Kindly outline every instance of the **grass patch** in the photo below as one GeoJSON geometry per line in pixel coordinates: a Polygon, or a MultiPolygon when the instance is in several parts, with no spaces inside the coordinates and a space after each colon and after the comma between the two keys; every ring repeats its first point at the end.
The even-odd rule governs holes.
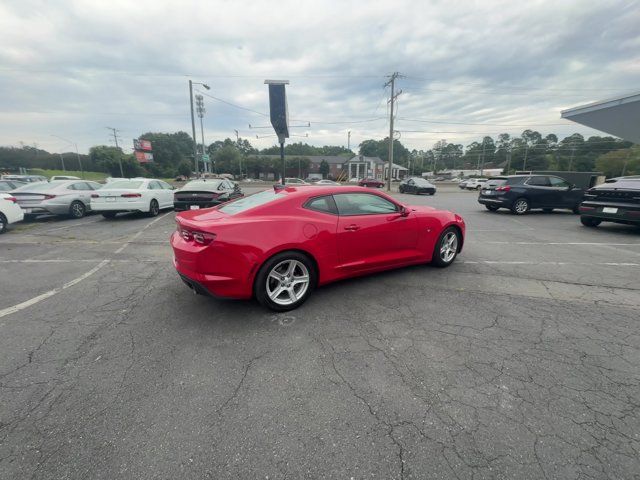
{"type": "Polygon", "coordinates": [[[87,180],[99,182],[104,181],[110,174],[103,172],[96,172],[84,171],[84,172],[69,170],[64,171],[62,170],[51,170],[39,169],[29,169],[29,174],[36,175],[41,175],[45,176],[50,179],[53,176],[61,175],[74,176],[87,180]]]}

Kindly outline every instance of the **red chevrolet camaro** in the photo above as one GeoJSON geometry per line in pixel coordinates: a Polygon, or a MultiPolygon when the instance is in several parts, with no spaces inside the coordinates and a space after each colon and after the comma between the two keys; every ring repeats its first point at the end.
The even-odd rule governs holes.
{"type": "Polygon", "coordinates": [[[342,279],[399,267],[430,262],[440,268],[450,265],[462,248],[466,225],[460,215],[426,206],[408,206],[381,192],[361,187],[319,186],[291,186],[267,190],[214,208],[182,212],[176,216],[177,230],[171,237],[175,267],[185,283],[197,292],[214,296],[247,299],[255,296],[260,303],[276,311],[286,311],[296,308],[306,300],[316,286],[342,279]]]}

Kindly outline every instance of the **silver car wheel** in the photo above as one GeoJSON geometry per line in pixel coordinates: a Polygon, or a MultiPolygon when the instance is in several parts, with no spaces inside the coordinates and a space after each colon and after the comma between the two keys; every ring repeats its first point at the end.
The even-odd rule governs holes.
{"type": "Polygon", "coordinates": [[[72,211],[72,216],[76,217],[74,218],[79,218],[83,216],[84,214],[84,210],[82,204],[81,204],[77,202],[73,203],[71,207],[72,211]]]}
{"type": "Polygon", "coordinates": [[[455,257],[457,253],[458,247],[458,238],[455,232],[451,231],[452,232],[447,233],[443,239],[440,250],[440,258],[446,263],[450,263],[455,257]]]}
{"type": "Polygon", "coordinates": [[[527,211],[528,207],[528,203],[525,199],[521,199],[517,201],[515,205],[515,209],[517,213],[524,213],[527,211]]]}
{"type": "Polygon", "coordinates": [[[279,305],[290,305],[301,299],[306,293],[309,287],[310,279],[309,271],[305,265],[299,261],[295,260],[284,260],[276,265],[269,273],[266,280],[266,291],[269,298],[275,303],[279,305]]]}

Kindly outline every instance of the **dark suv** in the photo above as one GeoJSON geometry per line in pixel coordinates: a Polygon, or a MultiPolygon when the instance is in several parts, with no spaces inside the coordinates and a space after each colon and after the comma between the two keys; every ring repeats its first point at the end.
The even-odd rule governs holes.
{"type": "Polygon", "coordinates": [[[532,209],[541,209],[547,213],[557,208],[568,209],[576,213],[584,195],[583,190],[559,177],[551,175],[534,175],[517,175],[490,178],[483,187],[479,194],[478,201],[491,211],[496,211],[500,208],[507,208],[517,215],[525,214],[532,209]]]}
{"type": "Polygon", "coordinates": [[[579,208],[582,224],[591,227],[595,227],[603,221],[635,225],[640,226],[640,177],[621,177],[608,180],[604,183],[588,190],[582,203],[579,208]]]}

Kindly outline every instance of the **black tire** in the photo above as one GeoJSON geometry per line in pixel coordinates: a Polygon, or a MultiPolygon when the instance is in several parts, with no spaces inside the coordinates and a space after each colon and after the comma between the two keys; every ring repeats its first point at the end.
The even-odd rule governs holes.
{"type": "Polygon", "coordinates": [[[516,199],[513,203],[511,207],[511,212],[516,215],[522,215],[528,213],[530,210],[530,205],[528,199],[521,197],[516,199]]]}
{"type": "Polygon", "coordinates": [[[479,185],[474,188],[477,190],[481,190],[482,187],[479,185]]]}
{"type": "Polygon", "coordinates": [[[117,212],[113,212],[107,211],[108,212],[104,212],[101,214],[104,218],[109,219],[114,219],[117,214],[117,212]]]}
{"type": "Polygon", "coordinates": [[[493,212],[497,211],[499,208],[498,206],[492,205],[485,205],[485,208],[490,211],[493,212]]]}
{"type": "Polygon", "coordinates": [[[0,213],[0,234],[1,234],[5,233],[8,229],[8,222],[6,217],[4,214],[0,213]]]}
{"type": "Polygon", "coordinates": [[[431,196],[435,195],[435,192],[430,192],[429,195],[431,196]]]}
{"type": "Polygon", "coordinates": [[[83,218],[86,214],[86,206],[80,201],[73,201],[70,206],[69,211],[68,217],[78,219],[83,218]]]}
{"type": "MultiPolygon", "coordinates": [[[[317,279],[317,274],[314,262],[302,253],[294,251],[286,251],[275,255],[266,261],[259,270],[254,283],[254,295],[260,304],[274,311],[280,312],[289,311],[297,308],[304,303],[311,294],[316,285],[317,279]],[[296,266],[297,273],[304,273],[305,268],[308,276],[308,282],[306,288],[299,298],[291,303],[285,304],[274,301],[267,290],[267,281],[271,282],[269,288],[275,288],[277,292],[278,280],[273,278],[270,274],[289,261],[297,262],[305,267],[300,269],[296,266]]],[[[291,284],[284,283],[287,277],[283,277],[279,285],[281,288],[291,284]]],[[[287,290],[295,290],[295,285],[291,285],[287,290]]],[[[295,271],[292,274],[295,279],[295,271]]]]}
{"type": "Polygon", "coordinates": [[[399,193],[405,193],[404,190],[404,188],[403,187],[399,187],[399,193]]]}
{"type": "Polygon", "coordinates": [[[160,210],[159,207],[157,200],[153,199],[152,199],[150,203],[150,208],[148,214],[149,217],[154,217],[158,216],[160,210]]]}
{"type": "Polygon", "coordinates": [[[585,216],[581,216],[580,220],[583,225],[587,227],[597,227],[601,222],[601,220],[591,217],[585,216]]]}
{"type": "Polygon", "coordinates": [[[545,213],[552,213],[554,209],[552,208],[544,208],[543,211],[545,213]]]}
{"type": "Polygon", "coordinates": [[[449,266],[455,259],[460,248],[461,242],[461,238],[459,230],[454,227],[447,227],[441,234],[434,248],[431,264],[439,268],[443,268],[449,266]],[[446,242],[450,241],[451,235],[452,232],[456,238],[454,252],[451,252],[448,248],[446,255],[442,250],[446,242]],[[449,257],[450,252],[453,255],[449,257]]]}

